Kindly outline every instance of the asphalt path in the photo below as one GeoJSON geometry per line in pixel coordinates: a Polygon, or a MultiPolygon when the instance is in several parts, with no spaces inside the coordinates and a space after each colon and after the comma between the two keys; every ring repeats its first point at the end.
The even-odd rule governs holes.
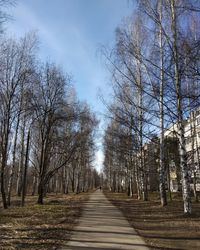
{"type": "Polygon", "coordinates": [[[88,202],[86,203],[82,217],[80,219],[79,224],[73,231],[71,239],[68,244],[64,249],[79,250],[91,249],[95,250],[114,249],[118,250],[119,249],[133,250],[131,249],[140,250],[149,250],[144,241],[129,224],[125,217],[123,216],[122,212],[113,205],[111,203],[105,196],[102,191],[98,190],[91,194],[88,202]]]}

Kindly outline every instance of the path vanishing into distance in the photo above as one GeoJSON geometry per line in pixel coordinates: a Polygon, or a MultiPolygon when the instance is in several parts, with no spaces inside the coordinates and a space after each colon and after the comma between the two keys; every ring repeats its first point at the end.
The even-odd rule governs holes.
{"type": "Polygon", "coordinates": [[[111,203],[100,190],[98,190],[91,194],[88,202],[86,203],[82,217],[80,219],[79,224],[74,230],[71,239],[68,244],[64,249],[78,250],[91,249],[97,250],[110,249],[123,249],[130,250],[134,249],[141,250],[145,250],[149,249],[146,245],[144,241],[136,232],[130,225],[124,216],[123,216],[122,212],[113,205],[111,203]]]}

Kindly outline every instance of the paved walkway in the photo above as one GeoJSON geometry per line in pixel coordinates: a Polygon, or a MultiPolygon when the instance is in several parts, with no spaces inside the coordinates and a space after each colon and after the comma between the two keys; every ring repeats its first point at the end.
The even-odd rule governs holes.
{"type": "Polygon", "coordinates": [[[120,211],[114,206],[108,200],[102,192],[98,190],[91,195],[89,200],[86,205],[82,216],[79,224],[75,229],[69,242],[67,246],[63,249],[80,250],[88,249],[89,250],[93,249],[93,250],[116,249],[116,250],[120,249],[133,250],[131,249],[140,250],[148,250],[142,238],[138,236],[134,229],[130,226],[128,222],[120,211]]]}

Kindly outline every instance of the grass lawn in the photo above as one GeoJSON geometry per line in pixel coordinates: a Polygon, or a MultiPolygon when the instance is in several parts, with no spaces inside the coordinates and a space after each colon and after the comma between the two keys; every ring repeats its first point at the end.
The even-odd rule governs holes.
{"type": "Polygon", "coordinates": [[[150,249],[175,249],[200,250],[200,203],[193,203],[193,213],[189,218],[183,214],[183,204],[180,195],[176,194],[173,195],[173,201],[169,203],[167,207],[160,207],[159,193],[150,194],[150,201],[146,202],[135,200],[137,199],[129,198],[125,193],[115,193],[105,192],[105,193],[109,200],[121,210],[130,223],[136,230],[144,239],[150,249]]]}
{"type": "Polygon", "coordinates": [[[45,205],[36,205],[37,197],[27,196],[26,201],[26,206],[22,207],[18,206],[19,202],[16,197],[13,197],[14,201],[14,205],[6,210],[0,209],[0,249],[36,249],[40,250],[49,249],[58,249],[66,245],[66,244],[69,239],[72,228],[76,225],[77,221],[81,214],[84,203],[88,199],[89,193],[80,193],[82,194],[56,195],[48,195],[45,199],[45,205]]]}

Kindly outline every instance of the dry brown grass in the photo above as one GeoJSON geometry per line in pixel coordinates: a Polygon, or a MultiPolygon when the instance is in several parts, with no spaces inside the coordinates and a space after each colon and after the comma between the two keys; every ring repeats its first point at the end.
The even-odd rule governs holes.
{"type": "Polygon", "coordinates": [[[159,196],[156,192],[150,196],[151,201],[145,202],[130,198],[126,194],[108,193],[107,191],[106,195],[112,203],[118,207],[124,214],[130,223],[142,237],[143,237],[150,249],[175,249],[200,250],[200,203],[193,203],[193,213],[190,217],[183,215],[183,206],[180,195],[176,194],[173,201],[169,202],[168,206],[164,207],[160,206],[159,196]]]}
{"type": "Polygon", "coordinates": [[[49,195],[45,200],[45,205],[36,205],[37,197],[28,196],[26,199],[26,206],[22,207],[18,206],[19,200],[14,197],[14,205],[6,210],[0,209],[0,249],[35,249],[33,250],[56,249],[65,246],[70,237],[70,233],[76,224],[78,219],[81,214],[84,203],[88,198],[88,193],[82,193],[77,195],[73,194],[65,195],[49,195]]]}

